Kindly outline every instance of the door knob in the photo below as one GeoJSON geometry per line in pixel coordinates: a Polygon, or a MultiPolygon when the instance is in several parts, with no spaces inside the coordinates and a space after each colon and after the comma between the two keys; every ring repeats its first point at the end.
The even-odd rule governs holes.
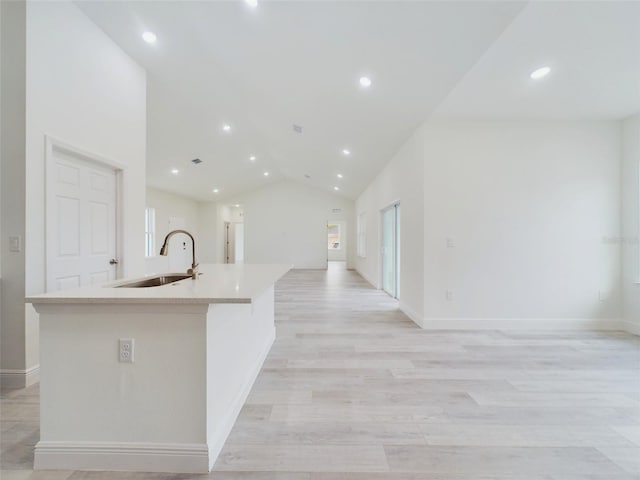
{"type": "Polygon", "coordinates": [[[113,257],[109,262],[109,264],[113,265],[117,265],[119,263],[117,259],[113,259],[113,257]]]}

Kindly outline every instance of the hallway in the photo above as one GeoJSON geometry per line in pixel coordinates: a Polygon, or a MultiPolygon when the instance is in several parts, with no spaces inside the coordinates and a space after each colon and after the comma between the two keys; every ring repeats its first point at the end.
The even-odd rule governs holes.
{"type": "Polygon", "coordinates": [[[406,318],[387,294],[375,290],[353,270],[293,270],[276,285],[277,339],[211,475],[78,472],[31,472],[33,443],[37,440],[37,387],[2,394],[2,480],[102,480],[181,480],[193,478],[279,480],[577,480],[630,480],[638,478],[640,451],[640,339],[619,332],[422,331],[406,318]]]}

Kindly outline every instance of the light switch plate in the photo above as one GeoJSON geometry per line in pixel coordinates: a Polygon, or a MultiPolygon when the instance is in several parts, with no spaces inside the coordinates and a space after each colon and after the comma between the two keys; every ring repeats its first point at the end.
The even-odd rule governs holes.
{"type": "Polygon", "coordinates": [[[21,236],[9,236],[9,251],[12,252],[17,253],[21,252],[21,248],[22,240],[21,236]]]}

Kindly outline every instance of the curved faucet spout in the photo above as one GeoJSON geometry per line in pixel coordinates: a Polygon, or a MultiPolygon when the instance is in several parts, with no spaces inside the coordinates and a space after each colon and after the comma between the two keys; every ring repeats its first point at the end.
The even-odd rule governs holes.
{"type": "Polygon", "coordinates": [[[187,272],[187,274],[191,275],[194,280],[197,279],[198,274],[197,270],[198,264],[196,261],[195,240],[192,234],[185,230],[179,229],[171,231],[167,234],[165,238],[162,246],[160,250],[160,255],[164,256],[168,256],[168,245],[170,238],[176,234],[181,233],[185,234],[191,238],[192,244],[192,267],[187,272]]]}

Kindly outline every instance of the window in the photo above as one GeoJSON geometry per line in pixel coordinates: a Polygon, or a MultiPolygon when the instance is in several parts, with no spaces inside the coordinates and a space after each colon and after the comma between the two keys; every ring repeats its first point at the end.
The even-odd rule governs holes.
{"type": "Polygon", "coordinates": [[[155,209],[148,207],[145,210],[145,257],[152,257],[156,255],[155,240],[155,209]]]}
{"type": "Polygon", "coordinates": [[[341,244],[340,225],[338,224],[328,224],[327,228],[328,230],[328,250],[338,250],[341,248],[341,244]]]}
{"type": "Polygon", "coordinates": [[[366,221],[365,212],[358,214],[357,221],[357,255],[362,258],[366,257],[366,221]]]}

